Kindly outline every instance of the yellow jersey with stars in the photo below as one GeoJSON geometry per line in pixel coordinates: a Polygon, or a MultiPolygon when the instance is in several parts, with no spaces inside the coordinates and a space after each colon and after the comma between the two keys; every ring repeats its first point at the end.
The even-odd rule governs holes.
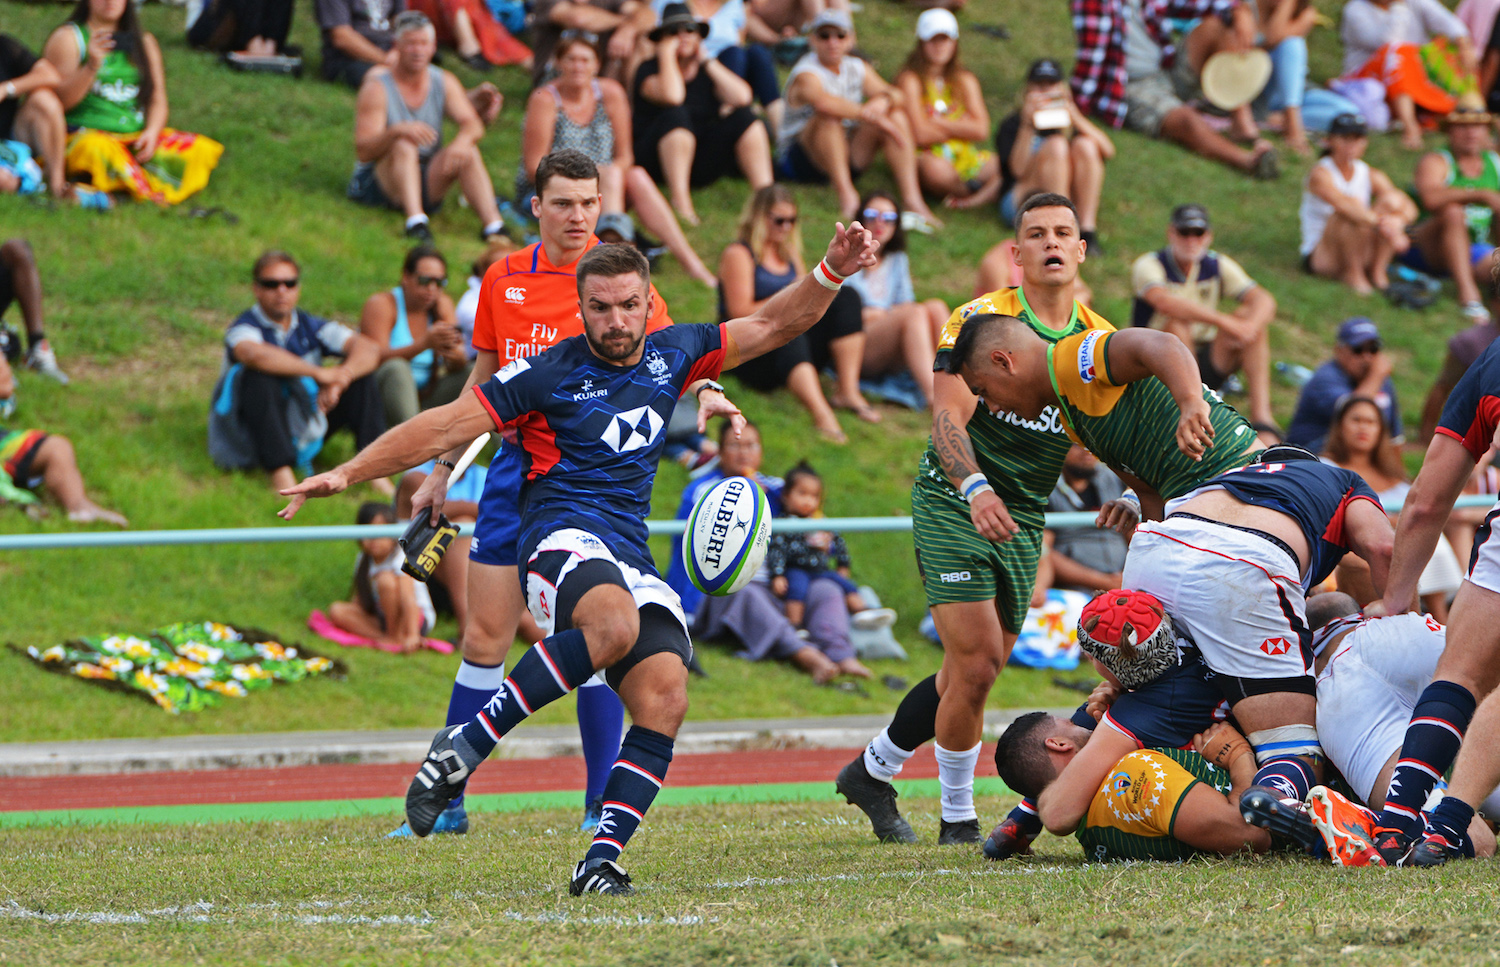
{"type": "Polygon", "coordinates": [[[1203,781],[1224,794],[1231,788],[1229,774],[1192,751],[1177,749],[1140,749],[1126,755],[1111,769],[1095,795],[1082,825],[1075,834],[1084,850],[1086,860],[1096,862],[1127,860],[1184,860],[1200,852],[1171,836],[1178,810],[1191,789],[1203,781]]]}

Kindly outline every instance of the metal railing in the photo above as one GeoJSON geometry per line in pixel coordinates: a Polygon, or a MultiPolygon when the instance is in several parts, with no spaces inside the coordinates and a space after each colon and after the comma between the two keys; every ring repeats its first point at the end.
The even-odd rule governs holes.
{"type": "MultiPolygon", "coordinates": [[[[280,527],[185,529],[107,532],[82,532],[0,536],[0,551],[253,543],[282,543],[353,540],[381,537],[400,537],[406,525],[380,525],[290,526],[280,527]]],[[[912,518],[908,516],[803,519],[777,518],[774,527],[783,533],[834,530],[846,533],[902,532],[911,530],[912,518]]],[[[1045,526],[1052,528],[1091,526],[1097,516],[1092,512],[1047,513],[1045,526]]],[[[681,534],[685,526],[682,520],[647,520],[648,531],[654,536],[681,534]]],[[[1461,508],[1491,506],[1497,501],[1494,495],[1464,495],[1454,505],[1461,508]]],[[[1394,514],[1401,509],[1401,501],[1386,503],[1386,509],[1394,514]]],[[[473,524],[462,525],[462,535],[472,534],[473,524]]]]}

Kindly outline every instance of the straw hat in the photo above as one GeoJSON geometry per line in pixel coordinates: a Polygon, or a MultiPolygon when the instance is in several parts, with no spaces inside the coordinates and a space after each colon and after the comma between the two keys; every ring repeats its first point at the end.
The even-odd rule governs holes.
{"type": "Polygon", "coordinates": [[[1211,56],[1202,67],[1201,85],[1205,98],[1216,107],[1227,112],[1249,103],[1263,91],[1272,74],[1272,63],[1269,53],[1259,48],[1236,52],[1222,51],[1211,56]]]}

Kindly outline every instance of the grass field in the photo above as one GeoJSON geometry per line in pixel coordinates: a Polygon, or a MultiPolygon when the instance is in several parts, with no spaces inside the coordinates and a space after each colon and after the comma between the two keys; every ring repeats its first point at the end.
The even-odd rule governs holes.
{"type": "MultiPolygon", "coordinates": [[[[233,74],[182,43],[180,10],[148,3],[142,15],[164,44],[173,125],[216,136],[228,149],[207,191],[171,212],[127,205],[106,216],[0,198],[0,234],[27,236],[37,251],[47,291],[47,328],[74,384],[67,389],[22,372],[18,422],[64,433],[74,440],[93,493],[142,528],[270,525],[278,503],[258,476],[222,474],[206,458],[206,402],[219,367],[222,328],[250,302],[248,263],[268,245],[290,249],[304,261],[304,308],[353,322],[367,294],[394,283],[404,245],[397,216],[354,206],[342,197],[349,169],[352,93],[318,80],[233,74]],[[187,217],[192,205],[223,206],[240,222],[187,217]]],[[[1403,313],[1298,272],[1296,210],[1304,163],[1290,157],[1279,183],[1255,183],[1174,149],[1121,132],[1119,159],[1109,167],[1100,228],[1108,252],[1085,266],[1099,309],[1118,322],[1129,317],[1129,265],[1136,255],[1161,245],[1166,213],[1181,200],[1208,202],[1219,227],[1218,242],[1279,298],[1281,308],[1271,341],[1276,357],[1313,364],[1323,356],[1340,319],[1357,311],[1377,318],[1398,360],[1396,378],[1408,424],[1414,422],[1447,338],[1461,325],[1451,300],[1420,313],[1403,313]]],[[[263,626],[295,641],[309,611],[347,594],[353,547],[309,544],[0,554],[0,593],[7,602],[0,640],[41,647],[80,634],[147,629],[180,620],[218,619],[263,626]]],[[[206,715],[171,720],[152,707],[39,673],[0,650],[0,704],[26,712],[0,718],[0,740],[428,724],[448,688],[452,659],[351,653],[349,679],[291,687],[206,715]]],[[[926,414],[891,410],[878,428],[845,419],[853,443],[843,448],[810,443],[808,420],[786,394],[765,396],[742,390],[735,397],[764,428],[769,472],[811,457],[830,482],[827,511],[833,515],[907,514],[910,478],[927,433],[926,414]]],[[[1028,62],[1045,53],[1068,59],[1073,42],[1065,4],[972,0],[963,24],[1006,22],[1012,38],[1001,42],[966,28],[962,46],[997,118],[1011,108],[1028,62]]],[[[713,679],[693,682],[693,717],[873,712],[891,708],[900,695],[876,686],[868,698],[815,688],[803,677],[767,666],[748,668],[710,649],[706,660],[713,679]]],[[[903,614],[897,631],[916,657],[910,664],[878,669],[916,680],[935,668],[936,654],[914,634],[923,606],[907,535],[852,536],[857,573],[903,614]]],[[[959,303],[969,296],[976,259],[1004,233],[989,212],[952,213],[944,232],[911,242],[918,295],[959,303]]],[[[910,46],[912,12],[886,0],[868,0],[859,18],[860,42],[886,76],[893,75],[910,46]]],[[[515,171],[525,82],[515,71],[497,71],[508,108],[481,144],[498,188],[507,193],[515,171]]],[[[743,183],[723,181],[701,195],[702,226],[689,232],[700,253],[713,264],[745,197],[743,183]]],[[[679,322],[713,319],[713,297],[665,258],[657,281],[679,322]]],[[[451,203],[433,223],[458,281],[478,248],[473,215],[451,203]]],[[[0,0],[2,27],[38,48],[67,7],[0,0]]],[[[994,695],[996,704],[1064,704],[1050,674],[1006,672],[994,695]]],[[[808,246],[818,246],[835,214],[825,192],[800,189],[808,246]]],[[[351,523],[361,491],[344,500],[317,502],[298,519],[307,524],[351,523]]],[[[1415,161],[1390,139],[1375,139],[1369,157],[1405,183],[1415,161]]],[[[677,467],[665,467],[654,499],[656,516],[671,516],[684,479],[677,467]]],[[[1329,30],[1314,34],[1313,75],[1327,78],[1338,61],[1329,30]]],[[[0,531],[67,530],[66,521],[32,522],[14,510],[0,510],[0,531]]],[[[317,38],[310,2],[297,10],[293,36],[316,60],[317,38]]],[[[350,445],[334,439],[320,466],[348,457],[350,445]]],[[[1279,387],[1276,409],[1284,422],[1290,415],[1292,391],[1279,387]]],[[[863,184],[889,183],[879,165],[863,184]]]]}
{"type": "MultiPolygon", "coordinates": [[[[1336,870],[1285,857],[1201,860],[1182,865],[1084,866],[1074,841],[1043,837],[1034,856],[993,865],[973,850],[932,846],[936,800],[901,800],[926,845],[882,848],[854,808],[830,802],[658,807],[624,857],[639,890],[633,898],[569,898],[566,881],[586,846],[571,809],[486,817],[469,836],[420,842],[380,840],[387,820],[0,830],[4,886],[0,893],[0,961],[9,964],[208,964],[691,965],[1056,964],[1468,964],[1494,961],[1500,912],[1489,864],[1464,864],[1436,871],[1336,870]]],[[[980,815],[995,818],[1011,801],[982,796],[980,815]]]]}

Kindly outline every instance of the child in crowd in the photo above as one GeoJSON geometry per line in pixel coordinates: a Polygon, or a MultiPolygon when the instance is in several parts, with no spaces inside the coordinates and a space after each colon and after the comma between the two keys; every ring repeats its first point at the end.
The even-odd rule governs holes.
{"type": "MultiPolygon", "coordinates": [[[[399,646],[405,653],[417,650],[424,634],[434,626],[436,617],[427,587],[401,571],[403,554],[395,538],[371,538],[358,541],[361,551],[356,562],[352,600],[333,602],[328,609],[329,619],[341,629],[382,644],[399,646]]],[[[396,523],[395,509],[389,504],[366,502],[359,507],[356,521],[359,525],[396,523]]]]}
{"type": "MultiPolygon", "coordinates": [[[[868,607],[850,576],[850,558],[842,537],[834,532],[775,533],[774,528],[766,560],[772,579],[772,592],[785,600],[786,619],[795,627],[803,627],[807,591],[814,580],[824,579],[835,581],[844,591],[852,627],[863,630],[890,626],[897,616],[893,609],[868,607]]],[[[801,518],[822,517],[823,480],[807,462],[801,461],[785,475],[781,502],[786,515],[801,518]]]]}

